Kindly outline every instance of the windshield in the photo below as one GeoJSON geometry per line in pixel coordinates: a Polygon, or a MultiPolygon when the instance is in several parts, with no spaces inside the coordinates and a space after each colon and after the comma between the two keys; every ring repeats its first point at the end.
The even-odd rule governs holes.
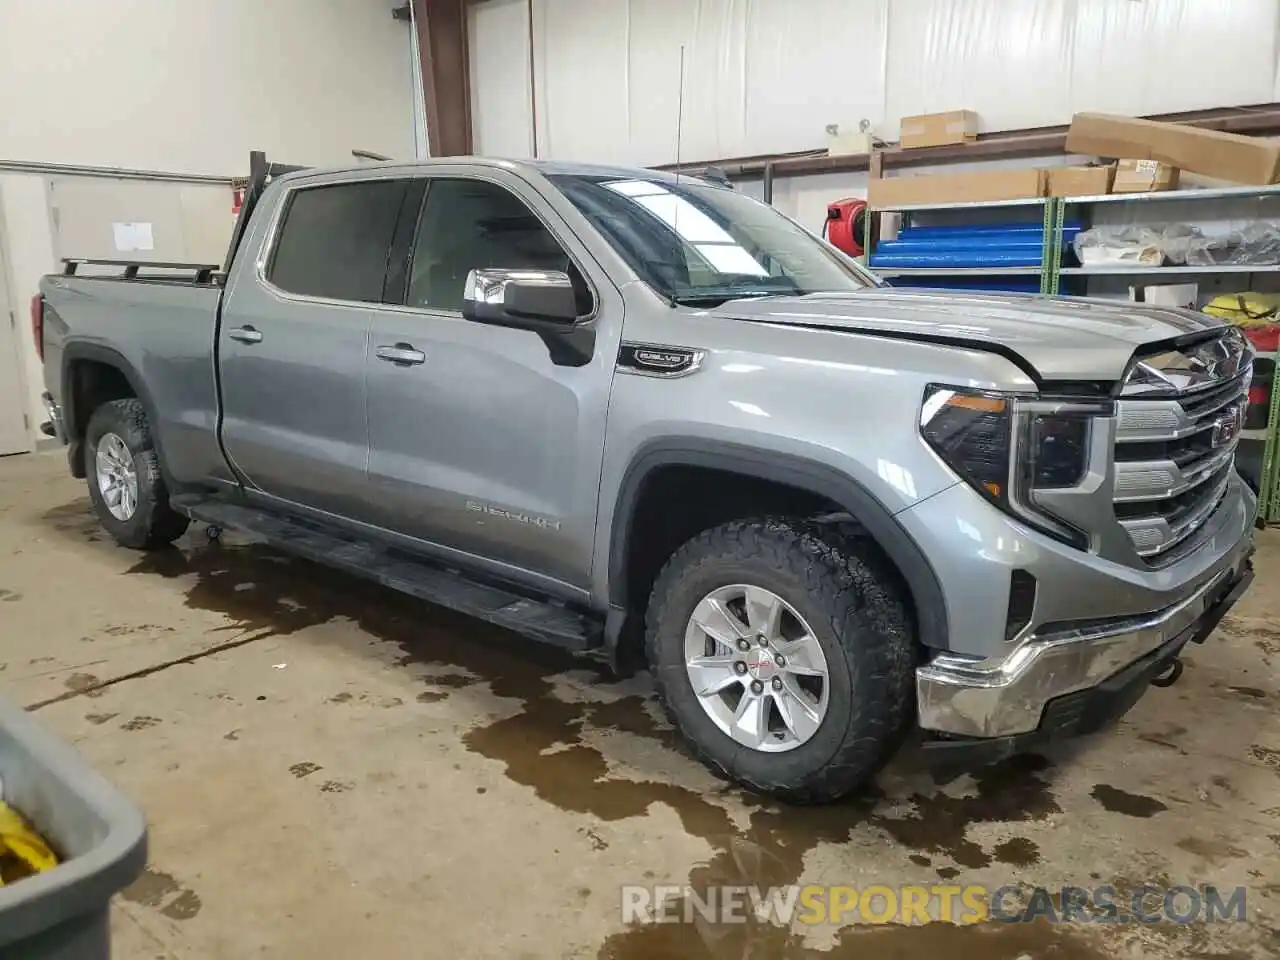
{"type": "Polygon", "coordinates": [[[724,187],[715,186],[693,177],[670,180],[627,179],[622,177],[560,174],[549,177],[641,277],[670,302],[708,307],[735,298],[855,291],[878,283],[821,240],[765,204],[724,187]]]}

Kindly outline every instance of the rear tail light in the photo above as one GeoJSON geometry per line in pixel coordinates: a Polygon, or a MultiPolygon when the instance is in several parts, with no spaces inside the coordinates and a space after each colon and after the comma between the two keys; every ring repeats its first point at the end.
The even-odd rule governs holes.
{"type": "Polygon", "coordinates": [[[32,297],[30,307],[31,325],[34,345],[38,355],[43,362],[44,355],[43,330],[43,298],[41,294],[37,294],[32,297]]]}

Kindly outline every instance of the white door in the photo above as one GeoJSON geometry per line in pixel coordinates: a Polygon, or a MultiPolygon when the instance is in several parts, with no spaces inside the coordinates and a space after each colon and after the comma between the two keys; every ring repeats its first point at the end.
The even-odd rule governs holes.
{"type": "MultiPolygon", "coordinates": [[[[25,411],[24,380],[21,375],[22,365],[21,347],[16,326],[20,319],[10,299],[6,284],[7,266],[0,258],[0,455],[31,451],[31,444],[24,416],[25,411]]],[[[0,257],[4,250],[0,246],[0,257]]]]}

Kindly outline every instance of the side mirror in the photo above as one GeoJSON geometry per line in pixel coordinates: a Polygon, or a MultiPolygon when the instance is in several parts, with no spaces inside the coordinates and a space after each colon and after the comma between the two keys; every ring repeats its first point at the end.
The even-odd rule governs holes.
{"type": "Polygon", "coordinates": [[[560,271],[526,270],[488,268],[470,270],[464,287],[462,315],[470,321],[544,332],[571,327],[578,319],[576,296],[568,274],[560,271]]]}
{"type": "Polygon", "coordinates": [[[486,268],[470,270],[464,287],[462,312],[465,319],[480,323],[535,332],[545,344],[553,363],[559,366],[581,367],[590,362],[594,353],[595,331],[593,323],[579,323],[577,298],[569,274],[559,271],[486,268]]]}

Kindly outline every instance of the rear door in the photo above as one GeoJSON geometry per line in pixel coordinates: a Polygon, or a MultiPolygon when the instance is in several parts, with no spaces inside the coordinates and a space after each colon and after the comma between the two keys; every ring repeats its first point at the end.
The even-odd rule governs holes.
{"type": "Polygon", "coordinates": [[[366,466],[368,442],[365,403],[365,367],[374,305],[382,299],[388,259],[408,180],[378,179],[293,186],[278,208],[283,212],[267,237],[255,265],[237,272],[228,293],[219,332],[224,444],[230,460],[252,486],[273,497],[357,520],[366,518],[366,466]]]}

